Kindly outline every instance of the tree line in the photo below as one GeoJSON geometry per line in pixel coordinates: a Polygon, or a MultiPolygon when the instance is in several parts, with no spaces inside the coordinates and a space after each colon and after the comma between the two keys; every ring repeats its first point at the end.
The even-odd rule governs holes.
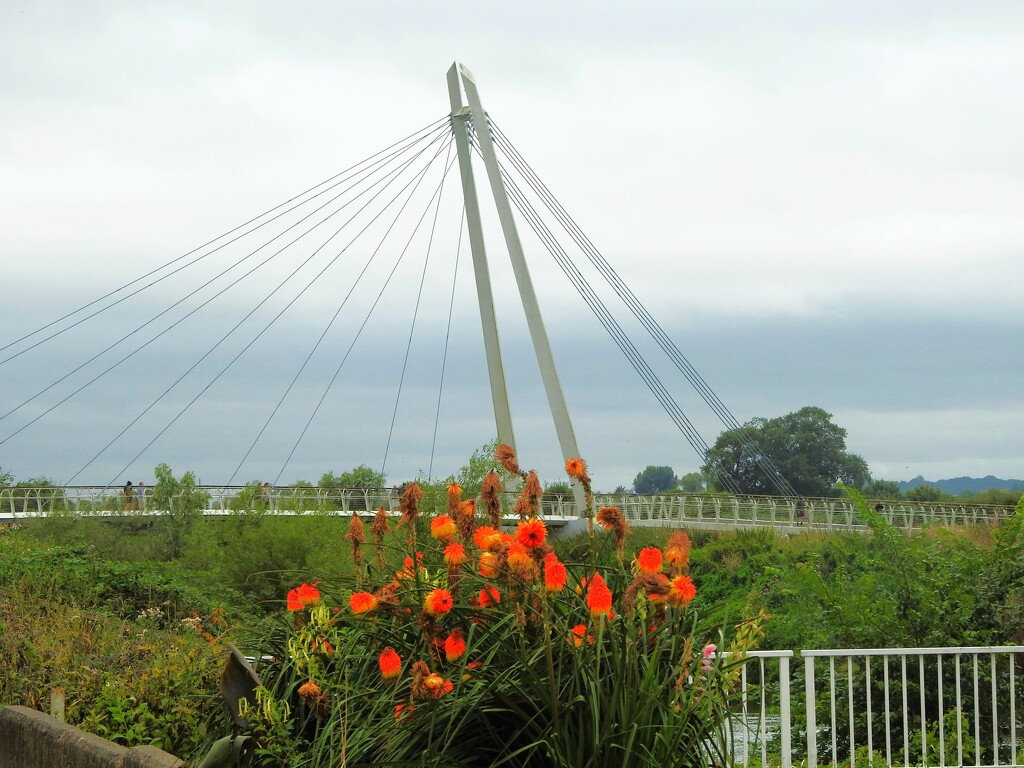
{"type": "MultiPolygon", "coordinates": [[[[645,494],[672,491],[701,492],[725,491],[734,484],[741,493],[756,495],[779,495],[771,474],[774,469],[791,485],[798,495],[820,497],[840,495],[838,484],[859,490],[871,499],[905,499],[928,502],[958,498],[931,485],[921,484],[903,493],[897,481],[872,478],[867,461],[846,449],[847,430],[833,422],[831,414],[816,406],[808,406],[776,418],[755,418],[741,427],[724,431],[707,451],[700,470],[677,477],[671,467],[650,465],[636,475],[632,491],[645,494]]],[[[978,503],[1013,505],[1021,497],[1021,492],[1003,489],[990,489],[962,496],[978,503]]],[[[626,492],[621,486],[616,492],[626,492]]]]}

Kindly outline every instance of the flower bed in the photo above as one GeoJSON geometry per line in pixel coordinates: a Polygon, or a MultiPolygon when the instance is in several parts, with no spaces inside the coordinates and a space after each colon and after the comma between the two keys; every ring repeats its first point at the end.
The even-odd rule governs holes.
{"type": "MultiPolygon", "coordinates": [[[[592,514],[589,545],[580,562],[563,562],[548,543],[546,525],[537,515],[541,489],[535,473],[521,471],[511,448],[500,445],[495,455],[509,479],[523,484],[514,510],[521,518],[514,530],[502,531],[502,478],[495,472],[486,478],[480,500],[462,499],[458,485],[449,486],[447,510],[426,521],[420,519],[421,489],[411,484],[404,493],[400,520],[394,521],[381,509],[368,532],[356,516],[348,534],[357,568],[356,582],[343,588],[304,584],[291,591],[279,630],[255,652],[276,660],[260,668],[263,680],[237,701],[239,718],[249,738],[236,740],[249,764],[271,766],[385,765],[508,766],[683,766],[727,763],[727,724],[742,656],[760,634],[757,620],[737,624],[727,663],[715,650],[723,641],[722,629],[697,616],[691,605],[697,588],[689,572],[689,541],[684,532],[674,533],[664,548],[644,547],[632,563],[622,557],[628,530],[620,510],[605,507],[592,514]],[[598,567],[602,548],[615,549],[614,567],[598,567]],[[404,550],[396,555],[384,543],[398,535],[404,550]]],[[[585,461],[571,458],[566,471],[591,496],[585,461]]]]}

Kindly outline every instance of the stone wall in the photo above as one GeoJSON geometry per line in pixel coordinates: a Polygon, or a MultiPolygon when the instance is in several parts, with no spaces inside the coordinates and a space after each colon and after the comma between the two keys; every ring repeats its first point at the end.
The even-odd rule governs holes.
{"type": "Polygon", "coordinates": [[[85,732],[41,712],[20,706],[8,706],[0,710],[0,768],[187,768],[185,763],[172,755],[151,746],[125,747],[85,732]]]}

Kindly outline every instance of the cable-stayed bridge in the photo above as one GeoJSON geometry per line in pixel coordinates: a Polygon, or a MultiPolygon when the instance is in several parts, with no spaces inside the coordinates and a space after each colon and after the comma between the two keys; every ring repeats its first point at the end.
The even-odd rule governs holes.
{"type": "MultiPolygon", "coordinates": [[[[711,493],[595,494],[593,507],[618,506],[633,525],[726,530],[772,528],[785,533],[813,530],[867,530],[867,522],[855,505],[847,498],[759,496],[711,493]]],[[[262,514],[285,515],[372,516],[380,507],[395,513],[400,511],[400,493],[395,489],[282,487],[273,489],[265,498],[254,494],[252,487],[203,486],[197,489],[209,499],[206,516],[219,516],[256,511],[262,514]]],[[[120,490],[99,486],[0,489],[0,522],[11,522],[54,515],[72,514],[106,519],[164,514],[144,492],[126,497],[120,490]]],[[[899,499],[872,502],[877,513],[891,525],[908,530],[937,525],[946,527],[1001,523],[1012,516],[1014,508],[957,501],[941,502],[919,502],[899,499]]],[[[541,501],[541,514],[551,527],[558,528],[582,516],[573,496],[565,494],[545,494],[541,501]]],[[[515,494],[508,494],[505,506],[510,510],[515,504],[515,494]]]]}
{"type": "MultiPolygon", "coordinates": [[[[342,171],[187,252],[1,345],[0,360],[8,387],[0,407],[0,467],[8,466],[21,440],[40,431],[59,436],[68,422],[89,423],[95,444],[68,446],[57,436],[68,469],[57,481],[66,489],[99,475],[108,491],[161,457],[161,446],[176,433],[195,433],[197,451],[213,438],[225,488],[256,475],[279,487],[289,468],[335,430],[344,441],[345,408],[377,413],[373,434],[360,434],[358,462],[370,461],[385,474],[402,433],[416,432],[424,475],[434,478],[436,448],[445,442],[450,413],[465,417],[450,344],[461,326],[460,265],[468,253],[482,338],[483,360],[495,420],[480,436],[517,446],[508,386],[522,371],[509,371],[498,331],[499,301],[492,280],[494,229],[504,244],[563,460],[588,454],[578,442],[526,257],[527,246],[548,255],[701,462],[710,446],[679,404],[672,383],[627,331],[625,319],[643,333],[672,376],[682,379],[726,430],[742,425],[563,206],[484,107],[474,77],[457,64],[448,73],[450,113],[342,171]],[[36,356],[53,347],[62,349],[59,369],[40,374],[36,356]],[[420,346],[432,343],[430,384],[417,366],[420,346]],[[296,316],[316,319],[317,332],[296,339],[296,316]],[[483,205],[476,178],[481,169],[494,208],[483,205]]],[[[795,514],[796,492],[769,457],[744,436],[744,450],[795,514]]],[[[719,486],[738,494],[741,489],[727,467],[711,466],[719,486]]],[[[655,503],[638,502],[635,520],[651,516],[655,503]]],[[[583,507],[579,484],[575,484],[573,510],[583,507]]],[[[721,501],[714,501],[714,519],[722,520],[721,501]]],[[[750,497],[736,496],[736,510],[750,497]]]]}

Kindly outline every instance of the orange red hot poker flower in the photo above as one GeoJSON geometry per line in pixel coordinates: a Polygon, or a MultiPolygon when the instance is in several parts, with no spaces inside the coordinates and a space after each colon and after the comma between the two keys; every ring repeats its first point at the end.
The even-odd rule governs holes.
{"type": "Polygon", "coordinates": [[[482,589],[478,597],[478,605],[481,607],[487,607],[498,604],[501,600],[501,596],[499,591],[496,587],[488,586],[482,589]]]}
{"type": "Polygon", "coordinates": [[[447,613],[453,608],[453,599],[451,593],[445,589],[438,588],[431,591],[426,597],[424,601],[424,611],[429,614],[435,616],[442,615],[447,613]]]}
{"type": "Polygon", "coordinates": [[[690,539],[685,531],[678,531],[671,536],[665,547],[665,558],[673,569],[680,570],[687,568],[691,544],[690,539]]]}
{"type": "Polygon", "coordinates": [[[386,680],[392,680],[398,677],[401,671],[402,664],[401,659],[397,652],[392,647],[386,647],[379,656],[379,666],[382,677],[386,680]]]}
{"type": "Polygon", "coordinates": [[[516,540],[523,546],[531,549],[539,546],[545,542],[547,534],[547,530],[544,522],[536,518],[520,521],[517,526],[516,535],[516,540]]]}
{"type": "Polygon", "coordinates": [[[567,582],[567,571],[565,565],[559,561],[554,552],[549,552],[544,559],[544,573],[545,589],[550,593],[562,591],[565,587],[567,582]]]}
{"type": "Polygon", "coordinates": [[[696,587],[692,580],[687,575],[680,575],[670,580],[670,587],[668,595],[668,602],[673,605],[683,606],[692,601],[696,594],[696,587]]]}
{"type": "Polygon", "coordinates": [[[303,583],[300,587],[289,590],[287,597],[287,608],[291,611],[298,611],[313,603],[317,602],[320,598],[320,594],[316,586],[303,583]]]}
{"type": "Polygon", "coordinates": [[[565,464],[566,474],[573,478],[583,480],[581,479],[587,475],[587,469],[585,460],[581,458],[569,458],[565,464]]]}
{"type": "Polygon", "coordinates": [[[454,629],[445,641],[444,647],[447,661],[452,662],[456,661],[464,655],[466,651],[466,644],[460,630],[454,629]]]}
{"type": "Polygon", "coordinates": [[[455,536],[456,530],[456,525],[454,520],[447,514],[441,514],[431,519],[430,528],[431,536],[436,539],[444,541],[449,541],[455,536]]]}
{"type": "Polygon", "coordinates": [[[372,594],[367,592],[353,592],[349,599],[350,607],[354,614],[362,614],[376,609],[379,604],[378,598],[372,594]]]}
{"type": "Polygon", "coordinates": [[[586,604],[593,618],[607,616],[611,612],[612,606],[612,594],[605,581],[600,573],[595,573],[588,583],[587,588],[586,604]]]}
{"type": "Polygon", "coordinates": [[[442,554],[447,565],[453,567],[466,563],[467,557],[464,546],[458,542],[452,542],[447,545],[442,554]]]}
{"type": "Polygon", "coordinates": [[[641,572],[645,574],[652,574],[660,572],[662,568],[663,559],[661,550],[656,547],[646,547],[641,549],[637,556],[637,563],[641,572]]]}

